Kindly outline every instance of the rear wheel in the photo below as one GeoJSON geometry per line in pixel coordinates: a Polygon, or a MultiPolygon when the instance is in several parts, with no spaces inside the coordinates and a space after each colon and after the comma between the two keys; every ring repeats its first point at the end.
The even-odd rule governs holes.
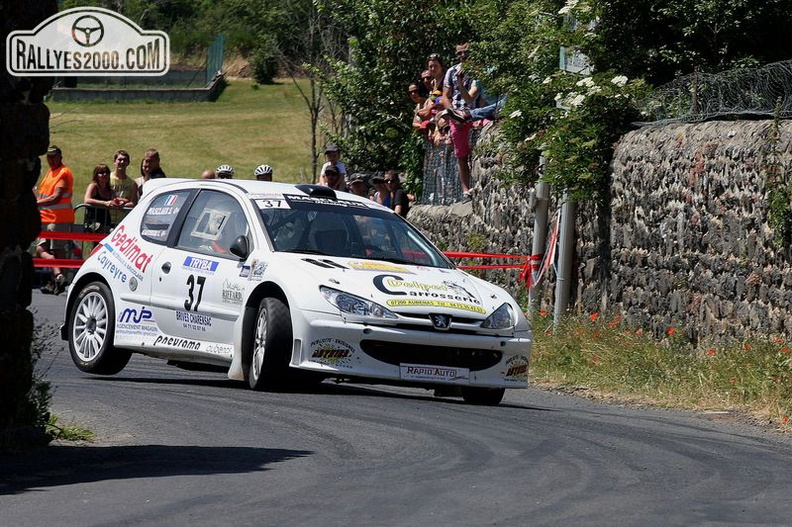
{"type": "Polygon", "coordinates": [[[284,389],[290,380],[289,366],[292,344],[292,327],[289,309],[282,299],[271,297],[262,299],[259,308],[254,329],[252,350],[248,372],[248,381],[251,388],[255,390],[260,390],[272,391],[284,389]]]}
{"type": "Polygon", "coordinates": [[[462,390],[462,395],[463,399],[466,403],[475,405],[494,406],[498,405],[502,400],[506,390],[502,388],[497,389],[493,388],[463,387],[462,390]]]}
{"type": "Polygon", "coordinates": [[[92,282],[81,290],[70,313],[68,328],[68,338],[70,353],[74,362],[79,369],[88,373],[104,375],[111,375],[121,372],[131,358],[131,351],[117,349],[113,346],[115,314],[112,294],[107,285],[101,282],[92,282]]]}

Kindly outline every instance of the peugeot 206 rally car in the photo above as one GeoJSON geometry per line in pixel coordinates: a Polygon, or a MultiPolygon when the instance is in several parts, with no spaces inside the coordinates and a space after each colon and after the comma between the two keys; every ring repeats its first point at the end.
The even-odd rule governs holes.
{"type": "Polygon", "coordinates": [[[506,388],[526,388],[532,335],[520,307],[506,291],[458,269],[414,227],[390,210],[370,200],[320,186],[251,181],[161,179],[148,181],[143,199],[95,249],[77,273],[69,290],[61,333],[79,370],[108,375],[122,371],[133,352],[161,358],[188,369],[223,369],[231,379],[246,380],[254,390],[292,389],[299,383],[330,378],[423,387],[458,386],[465,401],[477,404],[499,404],[506,388]]]}

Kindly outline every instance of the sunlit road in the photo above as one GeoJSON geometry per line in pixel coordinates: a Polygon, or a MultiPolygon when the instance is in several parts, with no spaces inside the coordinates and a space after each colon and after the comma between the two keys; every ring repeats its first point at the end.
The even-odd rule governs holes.
{"type": "MultiPolygon", "coordinates": [[[[62,421],[94,429],[98,440],[88,444],[57,444],[40,451],[0,457],[0,526],[165,525],[169,526],[270,525],[537,526],[791,525],[792,518],[792,440],[704,414],[626,409],[535,390],[509,391],[500,407],[470,407],[455,399],[436,399],[428,391],[373,386],[322,384],[315,393],[275,394],[253,392],[219,374],[189,372],[170,367],[162,361],[135,356],[121,375],[105,378],[84,375],[73,366],[64,342],[54,339],[42,362],[56,389],[52,408],[62,421]]],[[[34,295],[38,319],[59,323],[64,297],[34,295]]]]}

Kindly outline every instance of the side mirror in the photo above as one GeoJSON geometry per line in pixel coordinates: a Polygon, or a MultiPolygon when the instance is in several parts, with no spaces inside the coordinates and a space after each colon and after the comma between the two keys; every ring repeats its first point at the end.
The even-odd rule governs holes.
{"type": "Polygon", "coordinates": [[[247,237],[243,235],[239,235],[233,242],[229,248],[230,253],[238,257],[242,260],[246,259],[249,253],[249,243],[247,237]]]}

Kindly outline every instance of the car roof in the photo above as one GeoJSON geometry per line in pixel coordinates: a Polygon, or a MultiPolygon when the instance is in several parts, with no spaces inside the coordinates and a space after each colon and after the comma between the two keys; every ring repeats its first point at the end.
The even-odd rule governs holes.
{"type": "Polygon", "coordinates": [[[257,197],[273,196],[271,194],[300,194],[308,196],[325,197],[333,197],[346,200],[362,202],[368,205],[377,204],[370,199],[347,192],[333,190],[328,187],[312,184],[295,184],[252,180],[220,179],[209,180],[181,178],[158,178],[149,180],[145,183],[144,194],[152,193],[162,187],[170,187],[174,189],[194,189],[198,188],[227,190],[231,187],[253,199],[257,197]]]}

